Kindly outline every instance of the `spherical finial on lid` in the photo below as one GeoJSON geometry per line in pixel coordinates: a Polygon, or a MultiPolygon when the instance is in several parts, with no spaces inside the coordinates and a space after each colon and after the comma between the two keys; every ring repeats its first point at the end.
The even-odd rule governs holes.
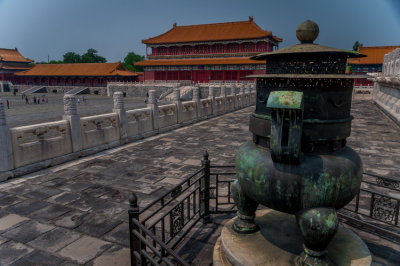
{"type": "Polygon", "coordinates": [[[296,32],[297,39],[302,43],[313,43],[313,41],[317,38],[319,33],[319,29],[318,24],[312,21],[308,20],[303,22],[297,27],[296,32]]]}

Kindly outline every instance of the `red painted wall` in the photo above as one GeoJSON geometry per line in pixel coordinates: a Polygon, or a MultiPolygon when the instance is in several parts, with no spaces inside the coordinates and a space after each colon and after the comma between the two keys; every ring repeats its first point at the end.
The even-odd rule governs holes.
{"type": "Polygon", "coordinates": [[[163,46],[152,48],[149,56],[175,55],[198,54],[210,54],[233,53],[260,52],[268,52],[273,50],[273,44],[265,41],[261,41],[255,44],[251,42],[240,43],[234,42],[226,44],[217,44],[205,45],[207,44],[191,45],[177,46],[163,47],[163,46]]]}
{"type": "Polygon", "coordinates": [[[178,81],[183,80],[190,80],[194,82],[224,81],[232,81],[251,80],[255,80],[253,79],[245,78],[246,76],[256,74],[260,74],[265,72],[262,70],[195,70],[191,71],[145,71],[145,80],[147,81],[158,80],[163,81],[161,80],[167,81],[174,80],[178,81]]]}

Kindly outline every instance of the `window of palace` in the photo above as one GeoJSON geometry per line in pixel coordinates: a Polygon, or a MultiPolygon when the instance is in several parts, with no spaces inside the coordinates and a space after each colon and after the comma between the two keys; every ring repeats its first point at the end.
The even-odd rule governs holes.
{"type": "Polygon", "coordinates": [[[227,47],[229,52],[235,52],[239,51],[239,44],[235,43],[229,43],[227,47]]]}
{"type": "Polygon", "coordinates": [[[186,45],[182,47],[182,50],[184,54],[188,54],[191,53],[192,49],[192,47],[188,45],[186,45]]]}
{"type": "Polygon", "coordinates": [[[259,51],[264,51],[266,47],[266,43],[264,42],[257,42],[256,46],[256,50],[259,51]]]}
{"type": "Polygon", "coordinates": [[[250,52],[254,51],[255,45],[256,44],[252,43],[246,42],[248,43],[244,43],[243,46],[243,50],[246,52],[250,52]]]}

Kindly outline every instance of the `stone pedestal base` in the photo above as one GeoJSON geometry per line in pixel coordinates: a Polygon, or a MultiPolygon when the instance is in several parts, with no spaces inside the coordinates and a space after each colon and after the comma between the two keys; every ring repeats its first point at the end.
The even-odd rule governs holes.
{"type": "MultiPolygon", "coordinates": [[[[238,234],[232,229],[232,225],[235,218],[227,222],[222,230],[221,235],[216,244],[214,250],[213,265],[217,266],[238,265],[236,266],[269,265],[294,265],[298,264],[298,257],[302,251],[302,245],[303,241],[295,220],[295,216],[271,210],[263,210],[257,212],[256,223],[261,229],[260,231],[252,234],[238,234]]],[[[328,256],[335,265],[353,265],[362,266],[371,264],[371,255],[367,247],[360,238],[351,231],[339,225],[338,231],[328,247],[328,256]]]]}

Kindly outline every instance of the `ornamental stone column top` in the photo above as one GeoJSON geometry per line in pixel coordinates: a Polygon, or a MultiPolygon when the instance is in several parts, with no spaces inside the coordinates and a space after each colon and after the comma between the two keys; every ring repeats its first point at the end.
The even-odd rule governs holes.
{"type": "Polygon", "coordinates": [[[156,90],[149,90],[148,93],[149,95],[148,100],[148,104],[156,104],[157,100],[156,99],[156,90]]]}
{"type": "Polygon", "coordinates": [[[5,104],[3,99],[0,99],[0,126],[3,126],[7,124],[6,121],[5,106],[5,104]]]}
{"type": "Polygon", "coordinates": [[[64,110],[64,114],[67,115],[77,115],[77,108],[76,99],[75,95],[67,94],[63,96],[64,110]]]}
{"type": "Polygon", "coordinates": [[[243,94],[244,92],[244,84],[242,84],[240,85],[239,94],[243,94]]]}
{"type": "Polygon", "coordinates": [[[124,99],[123,92],[114,92],[113,97],[114,105],[114,109],[124,109],[124,99]]]}
{"type": "Polygon", "coordinates": [[[226,97],[226,86],[225,85],[221,85],[220,90],[220,96],[225,97],[226,97]]]}
{"type": "Polygon", "coordinates": [[[214,91],[215,93],[214,87],[210,85],[209,88],[209,98],[214,97],[214,91]]]}
{"type": "Polygon", "coordinates": [[[175,88],[173,92],[173,101],[177,102],[180,101],[180,90],[179,88],[175,88]]]}
{"type": "Polygon", "coordinates": [[[197,101],[200,100],[200,91],[199,87],[193,87],[193,97],[192,95],[193,99],[193,100],[197,101]]]}

